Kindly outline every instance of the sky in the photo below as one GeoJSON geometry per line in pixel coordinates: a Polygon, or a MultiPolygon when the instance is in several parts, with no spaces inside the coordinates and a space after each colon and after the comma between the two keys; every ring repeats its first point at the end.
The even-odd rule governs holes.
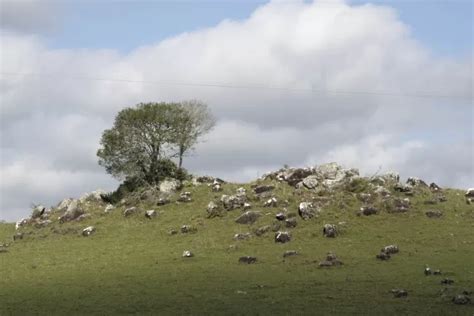
{"type": "Polygon", "coordinates": [[[192,173],[220,176],[231,181],[247,181],[283,165],[304,166],[336,161],[347,167],[358,167],[364,175],[396,169],[403,177],[414,176],[446,186],[465,188],[474,186],[474,167],[472,83],[473,6],[471,1],[352,1],[332,0],[308,1],[72,1],[0,1],[0,104],[1,108],[0,219],[11,221],[28,215],[32,204],[54,205],[65,197],[75,197],[98,188],[113,190],[119,183],[98,166],[95,154],[102,131],[110,127],[117,111],[141,102],[198,99],[207,103],[218,119],[216,127],[183,163],[192,173]]]}

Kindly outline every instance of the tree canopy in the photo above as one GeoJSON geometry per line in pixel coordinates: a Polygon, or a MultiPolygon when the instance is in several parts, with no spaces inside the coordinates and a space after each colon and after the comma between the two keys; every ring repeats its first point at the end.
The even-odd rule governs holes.
{"type": "Polygon", "coordinates": [[[100,165],[105,167],[106,171],[118,179],[131,178],[141,179],[151,184],[157,183],[166,176],[172,176],[177,169],[172,159],[177,158],[179,167],[182,167],[183,157],[194,148],[200,137],[212,129],[216,121],[205,103],[197,101],[186,101],[179,103],[141,103],[132,108],[125,108],[117,114],[112,128],[104,131],[101,140],[99,149],[97,153],[100,165]]]}

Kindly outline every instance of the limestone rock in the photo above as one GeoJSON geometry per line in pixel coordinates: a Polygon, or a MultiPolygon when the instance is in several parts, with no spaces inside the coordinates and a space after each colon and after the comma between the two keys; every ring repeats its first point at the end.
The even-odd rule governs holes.
{"type": "Polygon", "coordinates": [[[285,220],[285,226],[288,228],[295,228],[297,226],[297,222],[296,218],[289,218],[285,220]]]}
{"type": "Polygon", "coordinates": [[[112,212],[115,208],[112,204],[109,204],[105,207],[104,212],[104,213],[108,213],[112,212]]]}
{"type": "Polygon", "coordinates": [[[238,217],[235,221],[236,223],[243,224],[251,224],[255,222],[261,215],[261,213],[257,211],[246,211],[238,217]]]}
{"type": "Polygon", "coordinates": [[[408,292],[406,290],[402,289],[392,289],[391,292],[394,296],[395,298],[399,298],[406,297],[408,296],[408,292]]]}
{"type": "Polygon", "coordinates": [[[303,186],[309,189],[314,189],[318,186],[319,180],[318,182],[318,177],[315,175],[310,175],[302,180],[302,182],[303,186]]]}
{"type": "Polygon", "coordinates": [[[465,305],[469,304],[471,300],[469,296],[464,294],[459,294],[455,296],[454,296],[452,300],[453,303],[459,305],[465,305]]]}

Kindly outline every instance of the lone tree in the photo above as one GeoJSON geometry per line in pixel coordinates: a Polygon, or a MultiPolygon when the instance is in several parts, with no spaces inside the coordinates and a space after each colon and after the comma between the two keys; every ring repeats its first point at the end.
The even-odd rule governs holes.
{"type": "Polygon", "coordinates": [[[214,118],[206,105],[197,101],[188,101],[180,103],[142,103],[133,108],[127,108],[120,111],[116,117],[113,127],[104,131],[100,142],[101,146],[97,152],[100,165],[105,167],[106,171],[118,179],[136,179],[143,180],[150,184],[156,184],[167,176],[174,177],[177,173],[176,165],[171,158],[179,158],[179,165],[181,169],[183,156],[192,149],[194,145],[198,142],[198,138],[214,127],[214,118]]]}

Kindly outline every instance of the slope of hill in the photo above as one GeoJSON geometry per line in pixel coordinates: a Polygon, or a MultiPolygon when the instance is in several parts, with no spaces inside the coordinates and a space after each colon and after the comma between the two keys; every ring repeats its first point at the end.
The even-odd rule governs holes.
{"type": "Polygon", "coordinates": [[[14,224],[0,224],[0,242],[8,244],[1,247],[0,315],[63,314],[138,314],[143,315],[190,314],[197,315],[220,314],[309,314],[351,314],[380,315],[384,314],[473,315],[473,303],[455,304],[453,298],[473,300],[474,276],[474,206],[466,202],[465,191],[428,186],[417,179],[409,179],[409,185],[398,184],[398,177],[392,174],[370,178],[359,178],[355,172],[332,167],[324,170],[304,169],[281,170],[249,184],[219,183],[213,179],[202,178],[187,182],[180,191],[166,195],[155,188],[142,189],[127,196],[112,209],[96,195],[92,194],[76,201],[66,200],[59,206],[48,210],[38,209],[16,229],[14,224]],[[399,251],[386,260],[376,259],[383,247],[397,244],[399,251]],[[324,224],[332,224],[337,232],[334,238],[323,236],[324,224]],[[279,232],[288,232],[291,240],[284,243],[274,241],[279,232]],[[336,255],[342,266],[325,261],[329,252],[336,255]],[[254,216],[243,218],[251,222],[241,224],[235,220],[249,210],[254,216]],[[256,262],[249,264],[238,261],[245,256],[256,257],[256,262]],[[83,236],[83,229],[90,225],[95,229],[90,236],[83,236]],[[425,274],[426,265],[433,271],[440,269],[441,275],[425,274]],[[158,216],[146,218],[145,211],[154,209],[158,216]],[[182,257],[185,250],[192,252],[193,257],[182,257]],[[391,289],[403,289],[407,292],[392,293],[391,289]],[[208,213],[208,205],[212,200],[214,205],[208,213]]]}

